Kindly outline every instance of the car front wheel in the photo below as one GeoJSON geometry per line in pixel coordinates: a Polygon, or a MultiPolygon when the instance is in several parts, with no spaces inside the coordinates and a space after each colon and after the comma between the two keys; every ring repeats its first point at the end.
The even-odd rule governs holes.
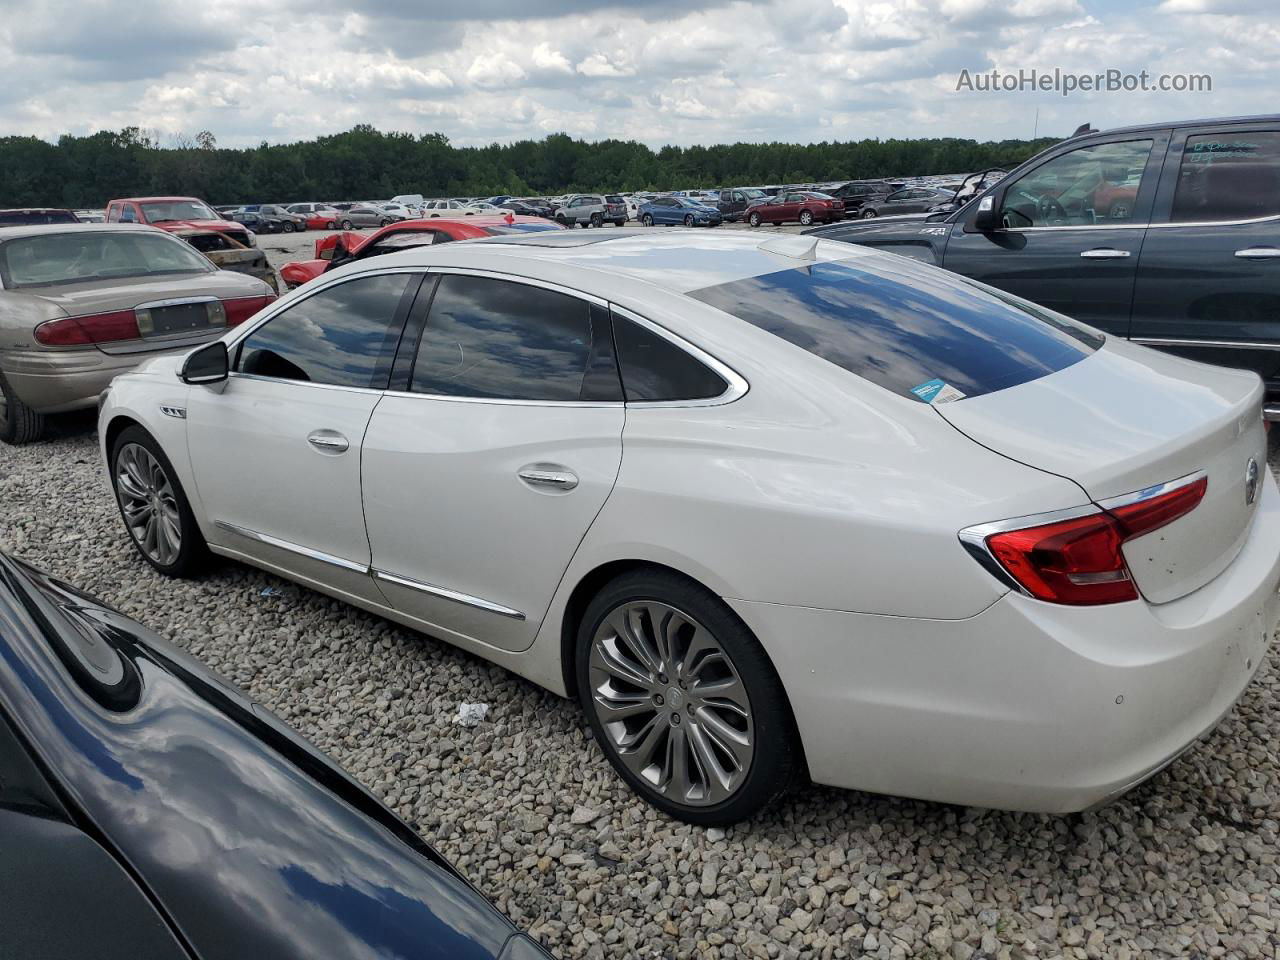
{"type": "Polygon", "coordinates": [[[677,818],[700,825],[726,824],[749,818],[786,790],[800,766],[794,723],[781,683],[763,649],[742,621],[714,593],[672,572],[642,570],[620,576],[600,591],[587,608],[577,638],[577,679],[580,698],[598,742],[619,775],[650,804],[677,818]]]}
{"type": "Polygon", "coordinates": [[[799,215],[799,221],[801,225],[808,226],[812,224],[813,220],[813,215],[811,211],[807,210],[802,210],[799,215]]]}
{"type": "Polygon", "coordinates": [[[170,576],[188,576],[198,571],[208,557],[207,547],[180,483],[170,462],[154,438],[141,427],[134,425],[123,430],[111,446],[111,480],[121,514],[132,541],[143,558],[158,571],[170,576]]]}
{"type": "Polygon", "coordinates": [[[751,213],[748,218],[748,222],[751,227],[759,227],[761,223],[761,216],[757,213],[751,213]]]}
{"type": "Polygon", "coordinates": [[[19,445],[35,441],[43,435],[46,423],[45,417],[31,408],[18,398],[5,378],[0,373],[0,440],[11,445],[19,445]]]}
{"type": "Polygon", "coordinates": [[[862,211],[861,216],[862,219],[871,219],[877,217],[877,212],[873,209],[867,209],[862,211]]]}
{"type": "Polygon", "coordinates": [[[695,224],[695,220],[694,215],[690,214],[686,215],[683,222],[686,227],[693,227],[695,224]]]}
{"type": "Polygon", "coordinates": [[[281,227],[282,231],[286,233],[293,233],[295,228],[293,222],[286,222],[281,227]]]}
{"type": "Polygon", "coordinates": [[[654,225],[654,221],[652,215],[645,213],[641,218],[642,225],[646,227],[651,227],[654,225]]]}

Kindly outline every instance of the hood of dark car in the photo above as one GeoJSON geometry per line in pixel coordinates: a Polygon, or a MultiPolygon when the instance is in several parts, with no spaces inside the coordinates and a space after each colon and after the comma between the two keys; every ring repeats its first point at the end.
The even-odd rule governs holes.
{"type": "Polygon", "coordinates": [[[484,898],[367,791],[267,711],[154,634],[72,589],[0,554],[0,700],[72,805],[91,823],[105,846],[131,869],[200,960],[316,960],[401,960],[492,960],[517,932],[484,898]]]}

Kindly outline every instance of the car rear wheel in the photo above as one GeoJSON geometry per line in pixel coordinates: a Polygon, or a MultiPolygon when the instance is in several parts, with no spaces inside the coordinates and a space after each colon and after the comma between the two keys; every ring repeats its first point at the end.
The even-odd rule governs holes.
{"type": "Polygon", "coordinates": [[[111,454],[111,480],[122,518],[136,549],[149,564],[163,574],[177,577],[188,576],[198,571],[208,558],[207,547],[174,469],[154,438],[141,427],[134,425],[123,430],[113,444],[111,454]]]}
{"type": "Polygon", "coordinates": [[[748,222],[751,227],[759,227],[761,224],[761,216],[757,213],[751,213],[748,217],[748,222]]]}
{"type": "Polygon", "coordinates": [[[353,226],[352,221],[348,220],[343,220],[341,226],[343,230],[348,231],[352,230],[353,226]]]}
{"type": "Polygon", "coordinates": [[[645,570],[623,575],[604,587],[588,606],[578,632],[576,664],[579,696],[596,738],[616,771],[646,801],[674,817],[700,825],[728,824],[752,816],[786,790],[800,766],[794,722],[780,680],[759,643],[733,611],[707,589],[672,572],[645,570]]]}
{"type": "Polygon", "coordinates": [[[654,224],[653,216],[647,213],[641,217],[641,221],[644,227],[652,227],[654,224]]]}
{"type": "Polygon", "coordinates": [[[335,229],[336,225],[335,221],[328,221],[326,224],[325,229],[335,229]]]}
{"type": "Polygon", "coordinates": [[[876,217],[878,215],[874,209],[864,209],[861,213],[861,219],[871,219],[876,217]]]}
{"type": "Polygon", "coordinates": [[[603,226],[603,219],[600,213],[593,213],[590,217],[589,226],[599,228],[603,226]]]}
{"type": "Polygon", "coordinates": [[[811,211],[807,210],[802,210],[799,214],[799,221],[801,225],[807,226],[812,224],[813,220],[813,215],[811,211]]]}
{"type": "Polygon", "coordinates": [[[0,440],[11,445],[20,445],[38,440],[44,433],[46,425],[45,417],[28,406],[18,398],[5,378],[0,373],[0,440]]]}

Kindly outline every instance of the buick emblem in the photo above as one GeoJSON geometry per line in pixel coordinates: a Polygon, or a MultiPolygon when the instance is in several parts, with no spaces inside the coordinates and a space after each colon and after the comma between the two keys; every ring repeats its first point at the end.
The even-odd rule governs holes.
{"type": "Polygon", "coordinates": [[[1247,464],[1245,476],[1245,499],[1247,505],[1253,505],[1257,497],[1259,482],[1259,468],[1256,459],[1251,457],[1247,464]]]}

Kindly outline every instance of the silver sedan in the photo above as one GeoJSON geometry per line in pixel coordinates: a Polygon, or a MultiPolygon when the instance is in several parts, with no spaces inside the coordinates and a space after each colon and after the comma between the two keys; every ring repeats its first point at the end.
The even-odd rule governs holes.
{"type": "Polygon", "coordinates": [[[218,268],[180,239],[152,226],[117,224],[35,225],[0,229],[0,441],[12,444],[29,442],[43,435],[46,415],[93,406],[111,379],[152,356],[182,351],[219,336],[275,299],[275,292],[263,280],[218,268]]]}

